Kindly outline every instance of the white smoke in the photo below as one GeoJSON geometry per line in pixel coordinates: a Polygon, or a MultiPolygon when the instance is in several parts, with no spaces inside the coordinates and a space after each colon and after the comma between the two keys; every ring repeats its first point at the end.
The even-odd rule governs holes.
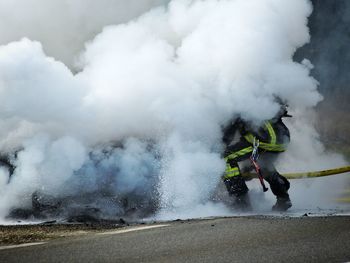
{"type": "Polygon", "coordinates": [[[123,23],[140,15],[155,6],[166,3],[166,0],[101,0],[97,1],[91,0],[76,0],[72,1],[66,0],[28,0],[24,1],[18,0],[2,0],[0,3],[0,44],[5,44],[25,37],[39,41],[43,44],[45,51],[51,56],[62,61],[71,67],[75,62],[75,57],[83,48],[85,42],[91,39],[97,34],[102,31],[103,27],[107,25],[123,23]]]}
{"type": "MultiPolygon", "coordinates": [[[[287,100],[295,113],[309,110],[321,100],[316,81],[309,75],[310,65],[293,62],[292,57],[297,48],[309,41],[307,20],[312,8],[308,0],[283,1],[277,0],[208,0],[204,1],[174,0],[167,5],[153,9],[140,17],[123,24],[118,24],[159,3],[155,1],[142,1],[141,6],[125,5],[120,1],[106,0],[99,4],[75,2],[73,15],[50,17],[47,7],[54,7],[58,13],[66,14],[64,0],[46,4],[40,1],[40,21],[48,21],[70,32],[38,29],[35,14],[19,4],[29,22],[28,29],[16,30],[1,41],[9,42],[23,36],[40,40],[49,54],[71,65],[72,61],[77,61],[81,71],[75,74],[61,62],[45,55],[42,44],[27,38],[0,46],[0,147],[5,154],[19,151],[15,160],[16,170],[7,184],[8,170],[0,169],[0,215],[5,216],[12,207],[30,205],[31,193],[38,190],[58,196],[72,193],[110,189],[114,194],[156,191],[161,210],[179,213],[205,207],[220,180],[225,164],[221,157],[221,126],[237,114],[256,122],[273,117],[280,107],[274,100],[275,96],[287,100]],[[108,25],[75,57],[82,44],[109,22],[117,25],[108,25]],[[120,6],[129,10],[127,14],[111,11],[107,2],[116,8],[120,6]],[[105,146],[121,144],[121,148],[109,148],[105,146]],[[51,43],[62,40],[62,45],[56,46],[51,43]],[[89,19],[88,14],[93,14],[94,19],[89,19]],[[86,28],[80,28],[88,20],[86,28]],[[76,40],[71,36],[81,36],[76,40]]],[[[302,138],[306,145],[316,143],[311,125],[297,117],[292,129],[296,134],[302,122],[307,132],[302,138]]],[[[4,12],[13,5],[4,1],[1,17],[9,19],[4,12]]],[[[312,147],[307,149],[317,160],[319,147],[312,147]]],[[[218,209],[210,209],[206,214],[217,213],[218,209]]],[[[9,23],[18,24],[10,18],[9,23]]]]}

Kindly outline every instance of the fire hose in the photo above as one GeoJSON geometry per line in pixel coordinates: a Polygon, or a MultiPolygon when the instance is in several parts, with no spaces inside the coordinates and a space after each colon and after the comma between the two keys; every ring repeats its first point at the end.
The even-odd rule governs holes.
{"type": "MultiPolygon", "coordinates": [[[[340,167],[326,170],[314,171],[310,172],[290,173],[286,173],[282,174],[285,178],[290,179],[297,179],[310,178],[321,177],[339,174],[346,173],[350,172],[350,166],[343,166],[345,167],[340,167]]],[[[243,173],[243,176],[248,179],[254,178],[258,178],[258,175],[254,173],[243,173]]]]}

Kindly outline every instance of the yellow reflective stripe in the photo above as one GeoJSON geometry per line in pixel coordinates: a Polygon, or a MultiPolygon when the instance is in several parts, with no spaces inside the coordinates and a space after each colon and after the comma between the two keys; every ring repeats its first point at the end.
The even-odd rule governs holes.
{"type": "Polygon", "coordinates": [[[248,147],[243,149],[239,151],[233,153],[229,155],[225,158],[226,161],[229,160],[235,159],[239,157],[244,155],[253,151],[253,147],[251,146],[248,147]]]}
{"type": "Polygon", "coordinates": [[[239,168],[237,167],[232,167],[229,165],[228,164],[226,171],[226,172],[230,173],[235,172],[239,172],[239,168]]]}
{"type": "MultiPolygon", "coordinates": [[[[286,146],[282,144],[275,144],[265,143],[260,141],[259,144],[259,148],[269,151],[271,151],[282,152],[286,150],[286,146]]],[[[254,140],[254,135],[250,133],[244,136],[245,138],[248,142],[253,144],[254,140]]]]}
{"type": "Polygon", "coordinates": [[[226,169],[224,178],[226,178],[224,179],[240,175],[240,172],[238,167],[233,167],[233,168],[228,164],[226,169]]]}
{"type": "Polygon", "coordinates": [[[286,150],[286,149],[285,145],[281,144],[276,144],[274,145],[266,143],[260,143],[259,146],[259,148],[269,151],[271,151],[282,152],[286,150]]]}
{"type": "Polygon", "coordinates": [[[270,143],[270,144],[275,145],[276,143],[276,135],[274,129],[269,121],[268,120],[265,124],[265,126],[268,130],[270,138],[271,138],[270,143]]]}
{"type": "Polygon", "coordinates": [[[245,138],[248,142],[253,144],[254,142],[254,138],[253,134],[249,133],[244,136],[245,138]]]}

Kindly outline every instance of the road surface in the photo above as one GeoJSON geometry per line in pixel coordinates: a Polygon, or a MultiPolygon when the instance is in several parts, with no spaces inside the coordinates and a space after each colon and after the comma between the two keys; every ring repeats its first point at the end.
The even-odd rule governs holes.
{"type": "Polygon", "coordinates": [[[26,247],[0,248],[0,262],[115,262],[345,262],[350,261],[350,217],[344,216],[342,217],[312,217],[290,218],[256,217],[221,218],[206,220],[178,221],[136,226],[95,234],[90,234],[72,238],[66,238],[26,247]]]}

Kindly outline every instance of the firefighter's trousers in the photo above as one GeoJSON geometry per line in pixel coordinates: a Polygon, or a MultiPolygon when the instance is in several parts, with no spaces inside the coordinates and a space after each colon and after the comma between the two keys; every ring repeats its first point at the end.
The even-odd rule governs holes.
{"type": "MultiPolygon", "coordinates": [[[[253,149],[252,144],[243,139],[237,143],[227,147],[224,155],[226,162],[226,170],[223,179],[230,195],[233,195],[237,197],[245,194],[248,192],[248,188],[241,174],[241,170],[238,164],[240,162],[249,159],[252,153],[253,149]]],[[[259,149],[259,156],[258,163],[261,169],[261,173],[265,180],[269,183],[271,190],[275,196],[283,198],[289,198],[288,191],[290,184],[287,179],[278,173],[274,165],[274,163],[278,156],[278,152],[267,151],[263,149],[259,149]]]]}

